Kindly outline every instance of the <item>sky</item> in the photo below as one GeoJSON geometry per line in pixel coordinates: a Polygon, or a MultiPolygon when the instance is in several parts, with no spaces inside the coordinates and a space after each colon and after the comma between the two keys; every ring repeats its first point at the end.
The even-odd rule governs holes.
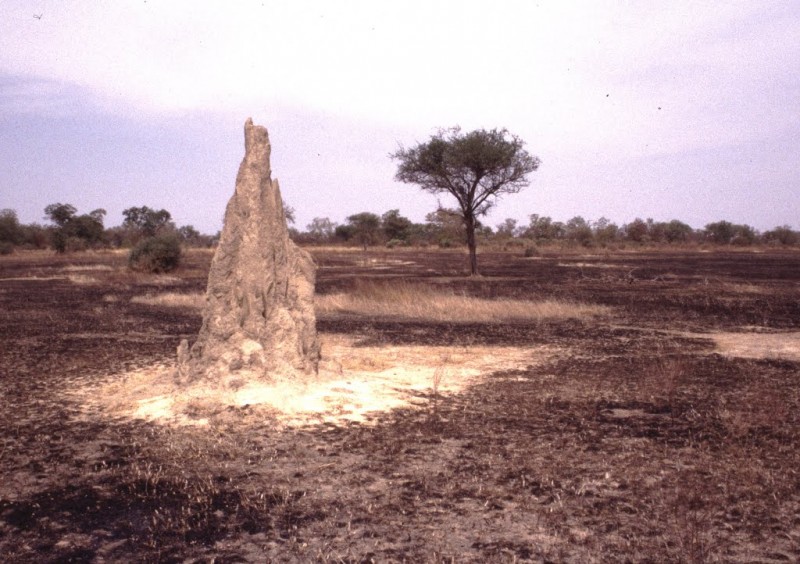
{"type": "Polygon", "coordinates": [[[626,223],[638,217],[666,221],[676,218],[697,228],[722,219],[766,230],[781,225],[800,227],[800,4],[795,0],[754,2],[461,0],[345,1],[136,1],[4,0],[0,7],[0,208],[15,209],[22,223],[45,222],[44,208],[51,203],[71,203],[82,213],[106,208],[106,226],[120,225],[122,210],[136,205],[169,210],[178,225],[191,225],[205,233],[218,232],[244,151],[243,124],[248,117],[269,129],[273,172],[301,230],[317,216],[343,223],[347,216],[364,211],[381,214],[394,208],[418,223],[439,205],[452,208],[454,201],[393,180],[398,165],[389,154],[428,140],[438,129],[459,125],[463,130],[505,128],[525,141],[527,150],[543,161],[522,193],[501,198],[483,222],[493,227],[510,217],[526,225],[531,213],[564,221],[576,216],[626,223]]]}

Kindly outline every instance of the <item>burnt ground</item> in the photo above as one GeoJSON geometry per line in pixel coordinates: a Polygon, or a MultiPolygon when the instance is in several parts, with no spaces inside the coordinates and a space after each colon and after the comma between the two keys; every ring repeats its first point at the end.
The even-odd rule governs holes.
{"type": "Polygon", "coordinates": [[[459,253],[408,251],[361,253],[317,252],[319,293],[342,290],[364,277],[416,279],[482,297],[559,298],[611,306],[611,314],[598,320],[505,324],[438,324],[355,318],[319,320],[320,332],[352,334],[368,345],[555,345],[569,351],[542,366],[497,371],[460,394],[419,398],[430,407],[377,413],[373,422],[288,428],[243,407],[219,414],[208,427],[177,427],[88,413],[68,392],[134,368],[173,359],[179,340],[196,335],[201,321],[197,312],[131,303],[131,297],[158,292],[197,292],[204,288],[210,254],[194,253],[177,273],[167,276],[136,275],[125,271],[123,254],[0,256],[0,559],[12,562],[216,561],[451,562],[666,562],[792,562],[800,560],[800,362],[768,353],[750,359],[720,354],[710,337],[716,332],[751,334],[800,332],[800,254],[787,252],[739,253],[617,253],[534,257],[486,253],[480,256],[483,278],[463,279],[464,256],[459,253]]]}

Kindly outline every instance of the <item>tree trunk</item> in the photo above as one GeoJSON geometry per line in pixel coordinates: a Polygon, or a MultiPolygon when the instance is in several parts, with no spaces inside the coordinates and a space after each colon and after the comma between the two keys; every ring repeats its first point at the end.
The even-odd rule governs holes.
{"type": "Polygon", "coordinates": [[[464,218],[465,224],[470,263],[470,276],[478,276],[476,247],[475,228],[475,217],[471,214],[467,213],[464,218]]]}

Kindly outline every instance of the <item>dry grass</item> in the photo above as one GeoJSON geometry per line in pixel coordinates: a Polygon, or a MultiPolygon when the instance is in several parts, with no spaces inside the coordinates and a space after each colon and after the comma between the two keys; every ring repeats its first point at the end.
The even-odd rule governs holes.
{"type": "Polygon", "coordinates": [[[95,284],[99,283],[99,280],[91,276],[83,274],[69,274],[67,277],[69,281],[75,284],[82,285],[88,285],[95,284]]]}
{"type": "Polygon", "coordinates": [[[100,271],[113,271],[114,269],[112,266],[104,264],[93,264],[89,265],[68,265],[62,268],[63,271],[68,272],[100,271]]]}
{"type": "Polygon", "coordinates": [[[142,296],[136,296],[131,299],[131,302],[135,303],[158,306],[173,307],[182,307],[200,309],[205,305],[205,293],[185,293],[167,292],[158,294],[146,294],[142,296]]]}
{"type": "Polygon", "coordinates": [[[793,361],[800,361],[800,332],[766,333],[726,333],[720,332],[709,335],[714,341],[719,351],[725,355],[733,357],[762,359],[766,358],[783,359],[793,361]]]}
{"type": "MultiPolygon", "coordinates": [[[[542,300],[538,301],[503,299],[484,299],[459,294],[443,289],[400,281],[371,281],[358,283],[350,292],[316,296],[315,301],[317,316],[330,316],[339,314],[439,322],[469,323],[474,322],[535,321],[547,319],[584,319],[609,313],[610,309],[602,306],[557,300],[542,300]]],[[[148,294],[132,298],[131,302],[163,307],[184,307],[200,309],[205,305],[205,295],[201,293],[168,293],[148,294]]]]}
{"type": "Polygon", "coordinates": [[[484,299],[457,294],[453,292],[424,285],[396,281],[360,282],[351,292],[317,296],[316,301],[317,314],[322,316],[339,314],[419,320],[439,322],[483,322],[488,323],[508,321],[535,321],[547,319],[586,318],[606,314],[610,311],[607,307],[556,300],[543,300],[537,301],[502,299],[484,299]]]}

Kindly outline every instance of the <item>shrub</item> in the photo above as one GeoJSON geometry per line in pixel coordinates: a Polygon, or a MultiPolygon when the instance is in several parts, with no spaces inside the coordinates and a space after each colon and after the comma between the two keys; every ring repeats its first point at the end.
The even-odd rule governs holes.
{"type": "Polygon", "coordinates": [[[66,252],[76,252],[85,251],[89,248],[89,244],[87,240],[83,238],[71,236],[66,239],[64,248],[66,252]]]}
{"type": "Polygon", "coordinates": [[[525,248],[524,255],[527,259],[528,258],[540,256],[540,254],[539,249],[535,246],[528,246],[525,248]]]}
{"type": "Polygon", "coordinates": [[[166,234],[144,239],[131,250],[129,257],[129,266],[134,270],[155,273],[160,273],[172,271],[179,265],[181,257],[181,249],[179,239],[175,234],[166,234]]]}
{"type": "Polygon", "coordinates": [[[12,243],[4,241],[0,241],[0,255],[8,255],[12,254],[14,250],[14,246],[12,243]]]}

